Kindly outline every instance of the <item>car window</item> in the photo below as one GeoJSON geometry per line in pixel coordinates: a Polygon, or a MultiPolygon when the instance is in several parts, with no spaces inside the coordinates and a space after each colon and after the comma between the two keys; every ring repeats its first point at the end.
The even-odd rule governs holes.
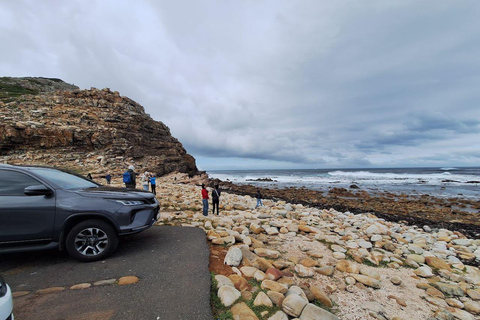
{"type": "Polygon", "coordinates": [[[24,189],[29,186],[42,184],[40,182],[26,174],[18,172],[6,170],[0,170],[0,196],[19,196],[24,195],[24,189]]]}
{"type": "Polygon", "coordinates": [[[30,169],[31,171],[43,179],[44,179],[63,189],[67,189],[71,190],[78,189],[94,188],[99,186],[99,185],[87,179],[55,169],[43,168],[36,168],[34,169],[30,169]]]}

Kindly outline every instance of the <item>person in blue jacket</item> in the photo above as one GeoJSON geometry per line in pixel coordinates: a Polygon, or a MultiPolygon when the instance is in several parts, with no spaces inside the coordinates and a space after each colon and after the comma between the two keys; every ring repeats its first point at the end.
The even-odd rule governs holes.
{"type": "Polygon", "coordinates": [[[156,195],[156,178],[155,174],[152,174],[152,176],[150,178],[151,192],[156,195]]]}

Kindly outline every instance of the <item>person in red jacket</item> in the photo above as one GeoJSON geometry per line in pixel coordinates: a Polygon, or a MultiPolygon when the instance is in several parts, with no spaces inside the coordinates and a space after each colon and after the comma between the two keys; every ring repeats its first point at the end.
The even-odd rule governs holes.
{"type": "Polygon", "coordinates": [[[207,189],[205,188],[205,184],[202,184],[202,190],[201,192],[202,196],[203,210],[203,214],[204,216],[208,216],[208,200],[209,198],[207,189]]]}

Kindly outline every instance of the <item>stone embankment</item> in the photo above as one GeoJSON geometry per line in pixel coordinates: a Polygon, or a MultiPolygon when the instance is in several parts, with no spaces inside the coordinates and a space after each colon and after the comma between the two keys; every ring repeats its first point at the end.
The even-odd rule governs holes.
{"type": "Polygon", "coordinates": [[[291,204],[284,201],[264,200],[264,206],[255,209],[256,198],[222,192],[219,216],[201,216],[200,186],[175,183],[173,175],[159,179],[157,189],[162,208],[159,224],[190,226],[204,229],[211,246],[210,268],[213,274],[212,305],[218,319],[266,319],[270,320],[289,319],[378,319],[382,320],[449,319],[473,320],[480,318],[480,270],[474,265],[480,261],[480,240],[469,239],[460,233],[444,229],[420,228],[383,220],[370,213],[359,214],[307,207],[300,204],[291,204]]]}

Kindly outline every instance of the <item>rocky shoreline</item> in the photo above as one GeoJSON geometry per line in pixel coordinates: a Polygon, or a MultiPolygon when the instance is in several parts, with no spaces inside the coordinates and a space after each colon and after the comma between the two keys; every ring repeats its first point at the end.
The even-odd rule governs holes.
{"type": "Polygon", "coordinates": [[[267,199],[282,200],[295,204],[300,204],[321,209],[328,209],[332,208],[338,211],[356,213],[372,213],[379,217],[389,221],[398,222],[420,226],[427,225],[433,228],[444,228],[459,232],[473,238],[480,239],[480,200],[475,201],[461,198],[450,198],[446,199],[425,195],[418,196],[383,192],[370,193],[353,187],[349,189],[341,188],[332,188],[326,192],[311,190],[304,188],[289,188],[281,189],[261,188],[251,185],[239,185],[228,181],[210,180],[210,185],[219,184],[221,188],[233,194],[255,196],[257,189],[261,189],[262,195],[267,199]]]}
{"type": "Polygon", "coordinates": [[[162,206],[159,224],[203,228],[211,247],[210,268],[212,275],[212,308],[216,318],[255,320],[329,319],[432,320],[452,319],[471,320],[480,317],[480,269],[475,266],[480,260],[480,241],[467,237],[456,231],[425,226],[418,227],[385,220],[370,213],[355,214],[332,209],[321,209],[276,199],[266,199],[263,207],[255,208],[255,197],[223,191],[220,202],[220,216],[201,215],[200,180],[190,181],[177,175],[159,178],[159,198],[162,206]]]}

